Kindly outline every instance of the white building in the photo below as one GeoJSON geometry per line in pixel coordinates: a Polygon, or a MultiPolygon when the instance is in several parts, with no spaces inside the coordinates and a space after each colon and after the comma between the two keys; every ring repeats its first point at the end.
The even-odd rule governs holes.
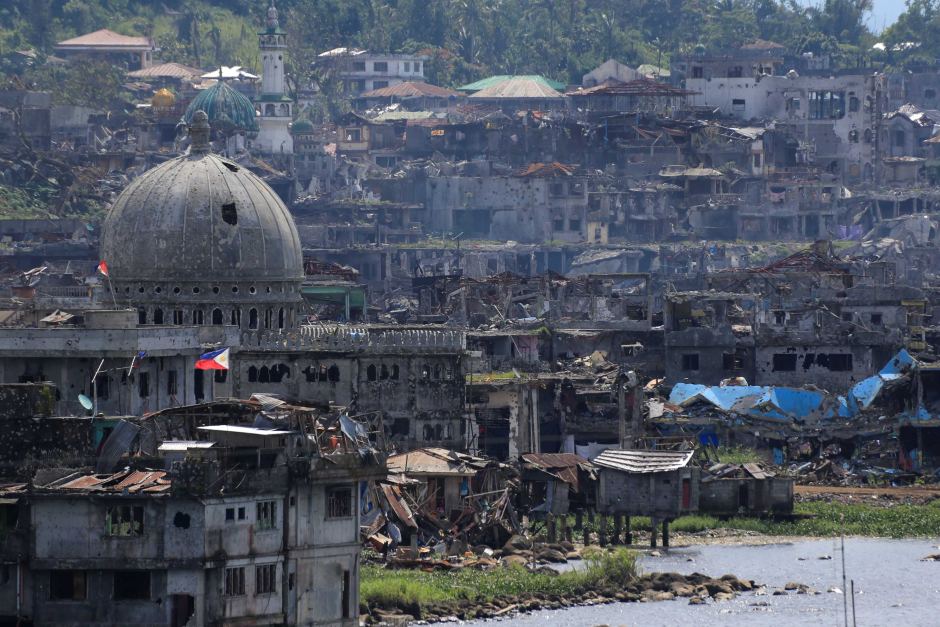
{"type": "Polygon", "coordinates": [[[413,81],[423,81],[426,57],[419,55],[371,53],[365,50],[346,48],[338,48],[321,53],[318,57],[318,64],[333,68],[337,78],[341,80],[347,94],[354,96],[367,92],[413,81]]]}
{"type": "Polygon", "coordinates": [[[255,144],[263,153],[285,153],[289,154],[293,152],[293,141],[289,130],[293,115],[293,102],[287,94],[284,71],[285,58],[287,49],[286,34],[279,26],[278,13],[272,1],[267,14],[266,29],[259,33],[259,45],[261,52],[262,67],[261,90],[256,102],[256,106],[260,114],[259,121],[259,131],[255,144]]]}
{"type": "Polygon", "coordinates": [[[787,76],[685,78],[685,88],[697,94],[690,97],[692,105],[718,108],[722,114],[734,116],[742,120],[774,120],[789,127],[805,144],[807,163],[816,165],[848,181],[870,180],[873,176],[877,133],[881,116],[880,98],[883,94],[879,77],[866,74],[800,76],[792,72],[787,76]]]}

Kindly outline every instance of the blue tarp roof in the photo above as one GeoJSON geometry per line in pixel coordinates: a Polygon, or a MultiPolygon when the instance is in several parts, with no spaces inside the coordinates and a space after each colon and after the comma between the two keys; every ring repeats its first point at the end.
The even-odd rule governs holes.
{"type": "MultiPolygon", "coordinates": [[[[825,392],[800,388],[768,386],[708,386],[699,384],[679,383],[673,386],[668,402],[682,406],[687,406],[700,402],[708,403],[723,411],[760,418],[783,420],[793,419],[802,420],[814,414],[821,418],[843,417],[850,418],[872,405],[887,382],[899,379],[919,363],[903,348],[878,373],[855,384],[845,396],[833,396],[825,392]]],[[[926,414],[922,409],[916,415],[926,414]]]]}

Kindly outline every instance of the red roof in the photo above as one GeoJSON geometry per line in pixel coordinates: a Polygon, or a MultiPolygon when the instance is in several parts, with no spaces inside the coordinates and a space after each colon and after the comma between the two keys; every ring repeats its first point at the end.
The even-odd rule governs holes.
{"type": "Polygon", "coordinates": [[[59,42],[55,47],[60,48],[117,48],[140,49],[152,49],[154,45],[152,40],[148,37],[122,35],[106,29],[102,29],[97,31],[59,42]]]}
{"type": "Polygon", "coordinates": [[[172,482],[167,477],[167,472],[152,470],[126,470],[112,474],[93,474],[70,478],[43,487],[47,489],[72,490],[80,490],[121,493],[125,491],[129,493],[148,492],[160,492],[169,491],[172,482]]]}
{"type": "Polygon", "coordinates": [[[418,82],[406,82],[366,92],[360,95],[361,98],[374,98],[395,97],[399,98],[432,97],[446,98],[460,95],[458,92],[434,85],[423,82],[418,82]]]}

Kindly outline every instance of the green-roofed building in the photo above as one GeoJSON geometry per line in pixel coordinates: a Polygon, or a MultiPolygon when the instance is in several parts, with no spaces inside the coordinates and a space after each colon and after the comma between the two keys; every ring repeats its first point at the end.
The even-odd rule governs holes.
{"type": "Polygon", "coordinates": [[[536,81],[556,91],[563,91],[568,86],[564,83],[550,79],[540,75],[495,75],[457,88],[458,91],[470,94],[502,83],[514,79],[524,79],[536,81]]]}
{"type": "Polygon", "coordinates": [[[256,112],[255,107],[247,97],[220,80],[210,87],[197,94],[190,103],[184,115],[184,120],[187,124],[191,123],[194,113],[200,110],[205,111],[208,116],[210,124],[214,130],[234,130],[252,133],[257,132],[259,128],[256,118],[256,112]]]}

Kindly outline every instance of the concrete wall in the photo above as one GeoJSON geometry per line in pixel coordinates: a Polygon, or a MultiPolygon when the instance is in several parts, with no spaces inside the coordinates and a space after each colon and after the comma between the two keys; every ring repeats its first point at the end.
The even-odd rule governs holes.
{"type": "Polygon", "coordinates": [[[884,365],[874,363],[871,346],[820,345],[764,346],[756,347],[755,356],[756,368],[754,385],[801,386],[810,383],[833,392],[844,391],[854,383],[869,376],[884,365]],[[851,370],[836,370],[824,363],[820,365],[818,355],[852,355],[851,370]],[[796,355],[796,366],[794,371],[774,370],[774,357],[778,355],[796,355]]]}
{"type": "Polygon", "coordinates": [[[654,516],[660,518],[672,519],[684,513],[697,511],[699,504],[698,469],[686,468],[671,472],[651,473],[629,473],[610,469],[600,468],[599,473],[599,483],[597,508],[599,512],[608,514],[619,513],[630,515],[654,516]],[[688,508],[682,508],[683,483],[685,479],[689,481],[690,499],[688,508]]]}

